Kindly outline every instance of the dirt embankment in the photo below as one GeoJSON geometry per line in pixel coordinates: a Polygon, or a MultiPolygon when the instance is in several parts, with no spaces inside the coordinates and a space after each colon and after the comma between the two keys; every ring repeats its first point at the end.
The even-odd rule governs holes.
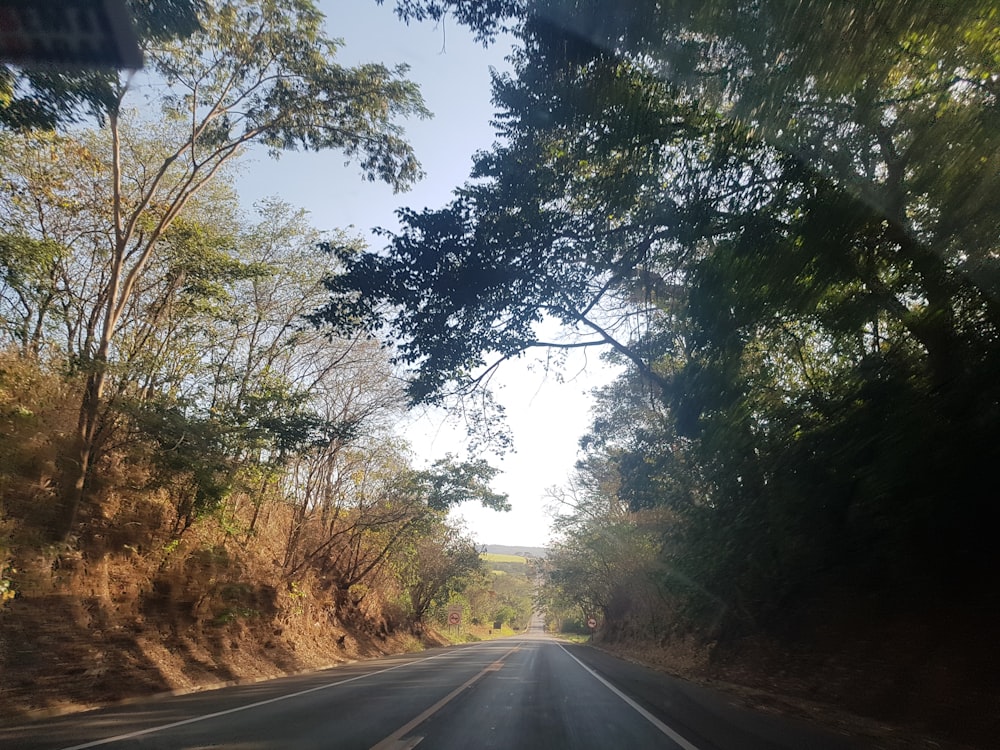
{"type": "Polygon", "coordinates": [[[380,632],[366,622],[338,622],[313,607],[271,618],[196,621],[173,615],[163,616],[148,610],[140,618],[119,618],[113,608],[98,599],[55,596],[16,602],[0,617],[0,659],[2,663],[0,698],[4,708],[0,721],[8,725],[33,716],[83,709],[167,691],[183,691],[276,677],[359,659],[418,649],[438,643],[431,632],[419,639],[408,632],[380,632]]]}
{"type": "Polygon", "coordinates": [[[409,624],[376,588],[343,592],[309,575],[288,583],[237,543],[218,543],[218,539],[193,533],[170,551],[145,554],[139,549],[108,553],[86,544],[90,552],[45,550],[17,559],[17,596],[0,610],[0,721],[10,724],[39,713],[81,709],[160,692],[189,690],[238,681],[252,681],[390,653],[419,649],[438,642],[433,632],[414,635],[409,624]]]}

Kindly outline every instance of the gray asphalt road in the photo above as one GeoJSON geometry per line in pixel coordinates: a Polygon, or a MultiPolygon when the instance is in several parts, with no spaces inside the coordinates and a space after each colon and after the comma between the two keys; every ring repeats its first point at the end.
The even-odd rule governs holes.
{"type": "Polygon", "coordinates": [[[407,748],[454,750],[473,748],[682,748],[686,750],[761,750],[779,748],[838,750],[855,747],[848,740],[801,725],[737,708],[724,697],[582,646],[567,646],[546,637],[537,629],[523,636],[353,664],[313,674],[106,709],[0,729],[0,748],[43,750],[98,748],[231,749],[293,748],[401,750],[407,748]]]}

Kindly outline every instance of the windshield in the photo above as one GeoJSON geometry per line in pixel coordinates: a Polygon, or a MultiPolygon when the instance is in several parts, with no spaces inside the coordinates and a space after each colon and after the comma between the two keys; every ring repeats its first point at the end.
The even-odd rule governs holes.
{"type": "Polygon", "coordinates": [[[998,254],[1000,6],[990,1],[940,2],[453,0],[179,0],[96,4],[66,0],[43,10],[11,0],[0,9],[0,243],[0,661],[13,719],[58,706],[89,706],[159,691],[282,674],[367,656],[546,629],[700,684],[727,683],[735,701],[809,719],[866,742],[983,744],[994,729],[997,606],[993,474],[1000,460],[1000,272],[998,254]]]}

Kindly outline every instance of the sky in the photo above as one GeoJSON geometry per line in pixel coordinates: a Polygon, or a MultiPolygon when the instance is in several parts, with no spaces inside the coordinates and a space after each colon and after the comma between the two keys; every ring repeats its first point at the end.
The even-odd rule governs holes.
{"type": "MultiPolygon", "coordinates": [[[[468,176],[473,154],[493,143],[490,67],[505,71],[509,39],[486,49],[453,21],[406,26],[392,13],[392,0],[379,7],[374,0],[328,0],[319,4],[326,14],[329,36],[344,40],[338,58],[342,65],[373,62],[410,64],[409,78],[419,84],[433,119],[405,122],[406,132],[428,176],[407,193],[395,195],[387,185],[362,181],[358,170],[337,153],[291,153],[273,161],[261,152],[246,165],[237,187],[247,204],[272,195],[311,212],[311,221],[319,230],[352,228],[376,246],[383,242],[371,234],[372,227],[396,228],[394,210],[402,205],[416,209],[442,207],[468,176]]],[[[566,363],[561,379],[545,371],[544,363],[527,358],[502,365],[494,381],[498,401],[505,407],[515,451],[492,463],[503,471],[493,482],[494,489],[508,494],[512,507],[508,514],[466,505],[454,515],[480,544],[544,546],[550,538],[544,498],[546,489],[567,482],[576,459],[578,442],[589,426],[590,391],[614,376],[592,351],[588,357],[577,350],[566,363]]],[[[418,466],[450,453],[465,456],[464,427],[441,412],[412,415],[399,429],[412,444],[418,466]]]]}

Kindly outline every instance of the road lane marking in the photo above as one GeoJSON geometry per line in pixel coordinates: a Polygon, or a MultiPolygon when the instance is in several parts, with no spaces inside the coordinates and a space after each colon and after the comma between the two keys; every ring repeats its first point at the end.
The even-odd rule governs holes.
{"type": "Polygon", "coordinates": [[[61,750],[82,750],[134,738],[161,731],[240,712],[283,701],[352,682],[443,657],[454,653],[453,650],[417,660],[412,661],[327,684],[228,709],[115,736],[97,740],[60,749],[61,750]]]}
{"type": "Polygon", "coordinates": [[[388,745],[392,750],[411,750],[419,744],[424,738],[421,736],[414,736],[404,740],[398,740],[388,745]]]}
{"type": "Polygon", "coordinates": [[[581,661],[560,644],[555,644],[592,676],[610,690],[660,731],[684,750],[699,750],[699,748],[690,742],[656,717],[581,661]]]}
{"type": "Polygon", "coordinates": [[[372,747],[371,750],[397,750],[414,747],[422,738],[413,738],[408,742],[402,742],[402,738],[428,719],[461,693],[487,674],[502,669],[504,660],[513,653],[519,651],[522,644],[518,644],[464,683],[420,714],[372,747]]]}

